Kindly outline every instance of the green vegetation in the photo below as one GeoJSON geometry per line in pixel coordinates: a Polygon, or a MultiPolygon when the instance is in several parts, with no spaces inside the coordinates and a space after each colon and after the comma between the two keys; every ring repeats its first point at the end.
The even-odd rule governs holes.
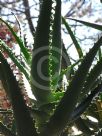
{"type": "MultiPolygon", "coordinates": [[[[17,35],[9,24],[1,18],[0,19],[8,28],[14,37],[21,50],[21,55],[24,61],[25,68],[19,59],[17,59],[15,55],[4,41],[0,40],[0,48],[1,46],[0,55],[0,74],[2,83],[5,90],[9,98],[12,105],[12,110],[14,117],[14,123],[12,120],[12,126],[15,125],[16,127],[14,132],[13,129],[9,129],[2,123],[0,123],[0,130],[7,136],[63,136],[66,131],[68,136],[69,132],[68,130],[75,122],[77,126],[83,126],[83,129],[79,127],[84,135],[89,135],[94,134],[99,131],[100,127],[96,130],[91,130],[85,123],[84,119],[80,118],[82,114],[90,115],[90,113],[93,117],[97,117],[93,114],[92,107],[89,106],[96,94],[100,92],[102,88],[102,85],[100,77],[102,68],[102,58],[101,53],[99,59],[96,65],[92,66],[92,63],[97,53],[101,48],[102,40],[101,36],[85,56],[83,54],[81,47],[71,29],[65,18],[61,16],[61,0],[56,0],[53,7],[53,0],[44,0],[42,4],[35,35],[34,40],[34,44],[33,48],[32,53],[26,47],[23,40],[17,35]],[[62,59],[63,57],[65,62],[67,56],[63,56],[63,44],[61,34],[61,19],[72,39],[79,56],[79,60],[75,63],[69,66],[65,69],[61,69],[62,59]],[[22,93],[18,82],[3,53],[2,49],[7,53],[13,62],[18,68],[20,72],[24,74],[30,85],[33,93],[37,100],[32,101],[32,107],[27,106],[22,93]],[[59,81],[63,78],[63,75],[70,75],[67,89],[62,88],[58,88],[60,85],[59,81]],[[75,72],[74,68],[77,64],[78,68],[75,72]],[[81,64],[78,66],[79,62],[81,64]],[[88,106],[90,108],[87,110],[88,106]]],[[[89,26],[96,29],[102,30],[102,26],[83,21],[75,20],[76,21],[82,23],[88,27],[89,26]]],[[[97,113],[98,117],[97,118],[100,123],[102,117],[98,111],[97,113]]],[[[100,98],[97,98],[97,103],[100,99],[102,94],[99,94],[100,98]]],[[[98,105],[98,110],[102,110],[99,107],[98,105]]],[[[93,124],[93,129],[95,126],[93,124]]]]}

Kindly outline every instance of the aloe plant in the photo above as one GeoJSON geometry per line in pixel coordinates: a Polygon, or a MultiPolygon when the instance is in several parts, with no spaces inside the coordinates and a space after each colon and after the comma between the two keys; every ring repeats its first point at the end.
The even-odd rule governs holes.
{"type": "MultiPolygon", "coordinates": [[[[81,47],[78,43],[76,38],[65,19],[61,17],[61,0],[43,0],[41,7],[38,23],[34,39],[34,44],[32,52],[32,56],[25,45],[23,40],[17,35],[9,24],[1,18],[0,19],[3,23],[5,23],[16,39],[17,43],[21,50],[21,54],[24,60],[25,67],[23,67],[21,62],[15,56],[11,51],[9,47],[3,42],[5,41],[0,40],[0,45],[3,50],[6,51],[9,56],[18,68],[20,72],[24,74],[28,81],[32,89],[33,93],[37,100],[32,101],[33,106],[31,107],[27,106],[23,97],[19,84],[14,75],[12,70],[9,65],[6,59],[4,58],[2,50],[0,50],[0,74],[3,85],[12,105],[12,109],[15,121],[14,121],[17,128],[15,133],[14,132],[1,123],[0,126],[1,133],[2,132],[8,136],[17,136],[15,135],[22,136],[59,136],[63,134],[64,129],[68,127],[72,124],[78,120],[78,125],[84,121],[80,117],[86,110],[89,106],[92,100],[97,93],[102,90],[102,85],[100,82],[96,82],[101,74],[101,67],[102,59],[99,59],[99,62],[93,67],[91,71],[90,70],[95,57],[101,46],[102,40],[101,36],[89,52],[83,57],[83,55],[81,47]],[[64,56],[62,52],[63,47],[61,35],[61,19],[66,27],[74,43],[79,55],[80,59],[74,64],[69,66],[65,69],[61,69],[62,58],[66,59],[66,55],[64,56]],[[58,90],[58,82],[63,76],[66,72],[70,72],[79,62],[80,65],[75,73],[74,77],[69,81],[69,84],[66,90],[62,88],[58,90]],[[82,98],[79,102],[79,97],[83,92],[84,101],[82,98]],[[91,92],[91,94],[87,93],[91,92]]],[[[89,134],[93,133],[92,131],[87,129],[89,134]]],[[[86,131],[82,130],[83,134],[86,131]]]]}

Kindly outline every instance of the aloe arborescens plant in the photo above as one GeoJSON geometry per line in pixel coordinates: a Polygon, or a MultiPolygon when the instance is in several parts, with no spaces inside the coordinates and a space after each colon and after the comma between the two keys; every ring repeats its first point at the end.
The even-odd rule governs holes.
{"type": "MultiPolygon", "coordinates": [[[[26,105],[18,83],[9,65],[3,55],[2,51],[1,49],[0,56],[0,73],[2,82],[5,89],[10,99],[17,128],[16,133],[14,133],[6,128],[5,126],[1,127],[0,128],[4,134],[10,135],[27,136],[59,136],[63,133],[64,129],[74,122],[78,119],[80,119],[80,115],[84,112],[89,105],[93,97],[102,89],[102,85],[98,81],[96,86],[94,86],[101,72],[101,64],[102,60],[101,58],[99,62],[94,68],[90,73],[89,70],[97,52],[101,45],[102,41],[102,37],[97,41],[89,52],[84,57],[81,49],[78,43],[69,26],[66,22],[64,18],[61,17],[61,4],[61,0],[43,0],[37,26],[34,42],[33,52],[32,55],[29,53],[23,42],[17,35],[12,28],[8,23],[1,19],[0,20],[6,24],[12,33],[16,40],[21,50],[21,54],[24,60],[25,66],[24,68],[21,63],[2,40],[0,40],[0,44],[2,48],[6,51],[12,60],[23,74],[24,74],[28,81],[31,86],[33,94],[37,99],[33,101],[35,105],[30,108],[26,105]],[[72,40],[75,39],[75,43],[76,49],[80,49],[79,53],[79,57],[83,57],[83,61],[81,58],[81,63],[73,78],[72,78],[66,91],[62,89],[58,90],[58,86],[61,75],[66,72],[61,72],[62,52],[63,47],[61,36],[61,18],[63,22],[68,30],[71,36],[72,40]],[[82,91],[84,97],[86,96],[84,100],[81,99],[79,104],[79,94],[80,96],[82,91]],[[95,74],[98,68],[100,68],[100,71],[95,74]],[[92,91],[89,96],[88,93],[91,89],[92,91]],[[94,82],[91,80],[94,79],[94,82]],[[6,129],[2,129],[3,127],[6,129]]],[[[66,71],[73,69],[74,65],[70,65],[66,71]]],[[[91,130],[89,129],[89,134],[91,134],[91,130]]],[[[64,56],[65,59],[66,61],[66,57],[64,56]]]]}

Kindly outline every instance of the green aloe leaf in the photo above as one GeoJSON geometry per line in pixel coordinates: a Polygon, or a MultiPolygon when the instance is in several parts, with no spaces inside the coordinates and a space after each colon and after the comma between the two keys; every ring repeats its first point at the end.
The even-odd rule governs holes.
{"type": "MultiPolygon", "coordinates": [[[[82,58],[80,59],[73,64],[69,66],[65,69],[61,69],[63,70],[61,71],[59,76],[58,77],[57,76],[58,80],[59,81],[62,77],[63,79],[63,76],[67,74],[67,77],[70,73],[72,69],[73,71],[73,69],[77,64],[78,66],[78,62],[79,64],[82,60],[82,58]]],[[[57,78],[56,77],[53,77],[52,80],[53,80],[54,83],[55,79],[53,79],[53,78],[57,78]]]]}
{"type": "Polygon", "coordinates": [[[101,73],[102,71],[102,56],[99,62],[98,60],[98,63],[93,67],[88,76],[86,79],[86,81],[84,85],[84,88],[82,90],[82,97],[81,95],[82,99],[85,95],[86,94],[90,91],[91,87],[93,87],[94,84],[97,79],[101,73]]]}
{"type": "MultiPolygon", "coordinates": [[[[67,49],[65,47],[64,43],[62,41],[62,58],[61,69],[67,69],[67,67],[71,65],[71,62],[69,54],[67,53],[67,49]]],[[[74,73],[74,69],[72,69],[70,74],[68,75],[66,72],[66,76],[67,80],[70,80],[72,74],[74,73]]]]}
{"type": "Polygon", "coordinates": [[[102,31],[102,25],[97,24],[88,22],[86,21],[82,21],[77,19],[69,18],[68,19],[76,21],[85,25],[89,27],[91,27],[98,30],[102,31]]]}
{"type": "Polygon", "coordinates": [[[62,68],[65,69],[70,65],[71,65],[71,62],[70,57],[68,53],[66,47],[65,49],[65,45],[62,40],[62,68]],[[64,63],[64,64],[63,65],[63,63],[64,63]]]}
{"type": "MultiPolygon", "coordinates": [[[[34,126],[34,123],[31,117],[28,109],[26,105],[25,101],[21,92],[21,89],[20,89],[17,81],[16,80],[15,76],[14,76],[12,71],[8,63],[7,62],[7,61],[3,56],[1,52],[0,53],[0,68],[2,79],[3,80],[5,80],[7,84],[6,87],[7,85],[7,90],[5,90],[7,93],[11,101],[11,102],[13,109],[15,119],[17,127],[18,133],[19,136],[38,136],[38,133],[37,135],[36,130],[34,126]]],[[[4,84],[4,81],[3,82],[4,84]]]]}
{"type": "Polygon", "coordinates": [[[65,26],[74,44],[76,49],[79,56],[79,58],[83,57],[83,53],[81,48],[77,40],[70,27],[68,23],[65,19],[66,18],[62,17],[62,22],[65,26]]]}
{"type": "Polygon", "coordinates": [[[50,88],[50,84],[49,63],[49,47],[50,41],[49,43],[50,34],[50,30],[51,16],[52,4],[52,0],[44,0],[42,4],[40,13],[37,27],[35,37],[35,41],[34,46],[32,59],[31,72],[31,78],[32,90],[39,104],[48,103],[50,99],[51,93],[50,88]]]}
{"type": "Polygon", "coordinates": [[[0,38],[0,44],[4,50],[9,56],[14,63],[25,76],[29,82],[29,71],[26,70],[28,69],[25,69],[19,61],[12,52],[12,51],[0,38]]]}
{"type": "Polygon", "coordinates": [[[61,65],[62,53],[62,48],[61,33],[61,2],[60,0],[56,0],[56,4],[55,11],[54,19],[52,29],[53,29],[52,34],[52,42],[50,46],[52,47],[50,50],[50,60],[49,64],[50,62],[51,77],[52,77],[51,80],[51,87],[52,87],[51,89],[55,91],[57,87],[58,82],[61,69],[61,65]],[[53,81],[52,79],[53,77],[53,81]]]}
{"type": "Polygon", "coordinates": [[[0,17],[0,21],[2,21],[5,25],[6,23],[6,25],[9,29],[16,40],[16,41],[18,44],[24,56],[28,63],[30,63],[31,57],[31,56],[27,49],[24,45],[22,39],[21,40],[19,36],[17,36],[17,35],[14,31],[12,27],[5,21],[1,18],[0,17]]]}
{"type": "Polygon", "coordinates": [[[102,84],[99,84],[91,93],[91,94],[86,97],[88,98],[86,98],[76,107],[71,116],[71,120],[70,118],[71,122],[75,122],[73,121],[77,120],[77,117],[78,119],[81,115],[87,108],[91,102],[92,100],[95,96],[95,95],[101,91],[102,91],[102,84]]]}
{"type": "Polygon", "coordinates": [[[69,121],[72,113],[73,113],[74,110],[78,100],[78,98],[81,92],[81,90],[83,86],[87,75],[90,67],[98,50],[101,45],[102,41],[102,36],[95,44],[92,49],[90,49],[89,53],[86,55],[78,69],[69,86],[67,90],[59,103],[59,104],[56,109],[53,116],[52,116],[47,124],[47,125],[45,129],[42,133],[42,135],[48,136],[46,135],[48,135],[47,131],[48,133],[49,131],[49,136],[59,135],[61,132],[65,127],[69,121]]]}

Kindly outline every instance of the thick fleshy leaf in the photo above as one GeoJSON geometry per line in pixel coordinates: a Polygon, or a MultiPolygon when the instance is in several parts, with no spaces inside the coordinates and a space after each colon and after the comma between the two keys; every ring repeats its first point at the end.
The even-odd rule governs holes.
{"type": "Polygon", "coordinates": [[[73,121],[77,120],[77,117],[78,119],[81,115],[87,108],[91,102],[92,100],[95,96],[95,95],[101,91],[102,91],[102,84],[99,84],[91,93],[91,94],[86,97],[88,98],[86,98],[76,107],[71,116],[71,120],[70,118],[71,122],[75,122],[73,121]]]}
{"type": "MultiPolygon", "coordinates": [[[[65,69],[61,69],[63,70],[61,71],[59,76],[58,77],[58,81],[65,75],[67,74],[68,76],[70,74],[72,69],[77,65],[78,65],[78,62],[79,64],[82,60],[83,59],[79,59],[78,61],[73,64],[69,66],[65,69]]],[[[53,78],[57,78],[55,77],[52,78],[52,80],[55,80],[53,78]]]]}
{"type": "Polygon", "coordinates": [[[86,55],[78,69],[69,86],[67,90],[59,103],[59,104],[56,109],[53,116],[52,116],[47,124],[47,125],[45,129],[42,133],[42,135],[43,135],[47,136],[49,131],[49,136],[59,135],[61,132],[65,127],[69,121],[72,113],[73,113],[74,110],[77,102],[78,100],[78,98],[81,92],[81,90],[83,86],[87,75],[90,67],[98,50],[101,45],[102,41],[102,36],[95,44],[92,49],[90,49],[89,53],[86,55]]]}
{"type": "Polygon", "coordinates": [[[88,22],[86,21],[82,21],[77,19],[69,18],[68,19],[76,21],[85,25],[92,28],[102,31],[102,25],[97,24],[88,22]]]}
{"type": "Polygon", "coordinates": [[[52,0],[44,0],[42,4],[40,13],[37,27],[35,37],[35,41],[34,46],[32,59],[31,72],[31,76],[32,90],[38,102],[38,103],[42,104],[44,103],[48,103],[50,99],[51,93],[50,88],[50,84],[49,63],[49,47],[50,41],[49,43],[50,29],[51,14],[52,6],[52,0]]]}
{"type": "Polygon", "coordinates": [[[56,3],[55,12],[53,24],[52,29],[53,29],[52,32],[52,42],[50,46],[51,46],[50,49],[51,47],[50,52],[50,61],[49,59],[50,63],[49,61],[50,65],[49,63],[50,67],[50,72],[51,76],[50,74],[51,78],[50,76],[51,80],[50,78],[51,82],[51,89],[55,91],[57,87],[58,82],[61,69],[61,65],[62,53],[62,48],[61,33],[61,1],[59,0],[59,1],[57,0],[56,3]],[[52,79],[53,77],[53,81],[52,79]]]}
{"type": "MultiPolygon", "coordinates": [[[[71,65],[71,62],[70,57],[68,53],[66,47],[65,49],[65,45],[62,40],[62,58],[61,69],[67,69],[67,67],[71,65]]],[[[70,74],[67,74],[66,72],[66,76],[67,80],[70,80],[71,76],[74,72],[74,69],[72,69],[70,74]]]]}
{"type": "Polygon", "coordinates": [[[30,74],[29,73],[31,72],[27,71],[27,69],[25,69],[22,65],[20,61],[19,63],[19,61],[12,52],[12,50],[1,40],[0,39],[0,44],[4,50],[9,56],[14,63],[25,76],[29,81],[29,78],[30,74]]]}
{"type": "Polygon", "coordinates": [[[86,79],[86,81],[84,85],[84,89],[83,87],[81,97],[83,98],[85,95],[86,93],[87,95],[90,90],[92,86],[93,88],[93,86],[97,79],[100,75],[102,72],[102,56],[101,58],[95,66],[93,67],[88,76],[86,79]]]}
{"type": "Polygon", "coordinates": [[[7,85],[7,90],[5,90],[7,93],[10,99],[13,109],[15,119],[16,123],[19,136],[38,136],[36,132],[36,130],[34,126],[34,123],[31,117],[28,109],[26,105],[25,101],[21,92],[21,88],[20,90],[17,80],[16,82],[16,79],[13,74],[12,70],[11,70],[9,65],[6,60],[1,53],[0,51],[0,69],[2,72],[1,71],[2,80],[5,80],[7,84],[6,87],[7,85]]]}
{"type": "Polygon", "coordinates": [[[21,40],[19,36],[17,36],[17,35],[14,31],[12,27],[5,21],[1,18],[0,17],[0,21],[2,21],[5,25],[6,23],[6,25],[9,29],[16,40],[16,41],[18,44],[24,56],[28,63],[30,63],[31,56],[27,49],[24,45],[22,39],[21,40]]]}
{"type": "Polygon", "coordinates": [[[62,17],[62,22],[65,26],[73,42],[79,56],[79,58],[83,57],[83,53],[81,48],[77,40],[70,27],[68,23],[65,19],[66,18],[62,17]]]}

